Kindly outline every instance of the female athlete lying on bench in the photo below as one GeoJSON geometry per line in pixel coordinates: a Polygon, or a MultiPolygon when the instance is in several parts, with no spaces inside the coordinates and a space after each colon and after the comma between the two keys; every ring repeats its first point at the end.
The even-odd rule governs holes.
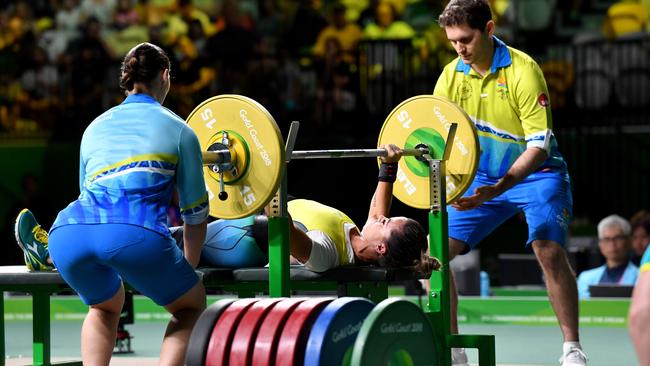
{"type": "MultiPolygon", "coordinates": [[[[427,275],[440,267],[439,261],[427,254],[427,233],[417,221],[404,217],[387,217],[391,205],[393,184],[397,170],[397,162],[401,156],[401,149],[393,145],[387,145],[388,155],[382,158],[377,188],[371,202],[367,221],[361,231],[347,215],[336,209],[311,200],[297,199],[288,202],[290,221],[290,252],[292,257],[312,271],[321,272],[337,266],[349,264],[368,264],[375,263],[387,267],[413,266],[414,270],[427,275]]],[[[207,266],[232,268],[259,267],[268,264],[268,234],[265,215],[259,215],[233,220],[217,220],[209,223],[201,257],[202,264],[207,266]]],[[[16,238],[24,253],[26,263],[30,270],[45,270],[53,268],[47,248],[47,234],[40,226],[29,210],[25,209],[16,218],[16,238]]],[[[179,245],[183,246],[183,227],[172,227],[169,232],[179,245]]]]}

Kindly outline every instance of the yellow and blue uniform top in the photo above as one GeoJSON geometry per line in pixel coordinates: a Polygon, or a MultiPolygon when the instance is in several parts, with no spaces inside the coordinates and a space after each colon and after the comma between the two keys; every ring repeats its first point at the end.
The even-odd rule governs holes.
{"type": "Polygon", "coordinates": [[[650,271],[650,245],[649,245],[644,252],[640,264],[640,271],[641,273],[645,272],[650,271]]]}
{"type": "Polygon", "coordinates": [[[317,230],[321,231],[331,238],[335,244],[336,250],[338,254],[339,265],[344,265],[352,263],[355,257],[348,246],[346,238],[345,224],[351,224],[356,226],[352,220],[342,212],[336,209],[312,200],[302,199],[296,199],[288,202],[288,209],[293,221],[298,223],[305,227],[307,231],[317,230]]]}
{"type": "Polygon", "coordinates": [[[538,170],[551,170],[566,173],[567,169],[566,164],[558,149],[557,142],[552,132],[552,119],[548,89],[540,67],[530,56],[507,45],[496,37],[493,37],[494,53],[490,70],[484,77],[459,58],[446,65],[435,86],[434,95],[444,97],[456,103],[467,113],[476,126],[481,148],[481,153],[478,172],[490,178],[501,178],[526,148],[533,147],[544,149],[549,156],[538,170]]]}
{"type": "Polygon", "coordinates": [[[199,224],[207,218],[209,211],[209,203],[204,181],[200,143],[193,130],[179,117],[147,94],[134,94],[128,96],[121,104],[108,110],[94,120],[85,131],[81,141],[79,178],[80,196],[59,213],[52,228],[70,224],[120,223],[138,225],[168,235],[167,212],[175,189],[178,190],[182,219],[189,224],[199,224]]]}

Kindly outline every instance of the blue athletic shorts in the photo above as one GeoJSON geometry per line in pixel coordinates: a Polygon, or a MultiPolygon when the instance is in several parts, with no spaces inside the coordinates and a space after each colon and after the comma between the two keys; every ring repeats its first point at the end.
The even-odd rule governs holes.
{"type": "MultiPolygon", "coordinates": [[[[567,175],[554,172],[538,172],[533,174],[501,195],[483,204],[477,208],[467,211],[459,211],[450,206],[448,208],[449,230],[449,237],[459,240],[465,243],[472,249],[491,232],[509,218],[523,210],[529,230],[526,246],[530,245],[534,240],[552,240],[564,247],[569,224],[572,214],[572,198],[569,179],[567,175]]],[[[473,195],[476,188],[485,185],[494,185],[498,180],[488,178],[478,173],[476,178],[464,196],[473,195]]]]}
{"type": "Polygon", "coordinates": [[[196,285],[199,279],[196,273],[172,238],[136,225],[124,224],[76,224],[57,227],[49,235],[49,251],[55,266],[64,279],[79,295],[86,305],[91,305],[101,303],[113,297],[120,287],[123,280],[161,306],[170,304],[196,285]]]}

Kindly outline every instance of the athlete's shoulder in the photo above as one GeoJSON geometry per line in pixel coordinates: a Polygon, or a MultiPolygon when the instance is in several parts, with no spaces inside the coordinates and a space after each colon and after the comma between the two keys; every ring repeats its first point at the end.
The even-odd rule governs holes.
{"type": "Polygon", "coordinates": [[[117,113],[120,109],[122,105],[117,105],[107,110],[95,118],[86,128],[84,132],[84,136],[91,133],[95,129],[107,122],[115,120],[119,117],[119,113],[117,113]]]}
{"type": "Polygon", "coordinates": [[[160,113],[166,116],[170,119],[185,125],[186,124],[184,120],[175,113],[166,107],[165,107],[161,105],[159,108],[160,109],[160,113]]]}

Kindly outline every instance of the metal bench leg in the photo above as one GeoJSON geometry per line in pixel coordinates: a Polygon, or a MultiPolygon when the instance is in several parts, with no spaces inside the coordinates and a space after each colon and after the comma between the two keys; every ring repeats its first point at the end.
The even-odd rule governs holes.
{"type": "Polygon", "coordinates": [[[33,365],[51,365],[50,320],[50,295],[48,292],[36,291],[32,293],[33,299],[33,365]]]}
{"type": "Polygon", "coordinates": [[[5,336],[4,307],[4,292],[0,291],[0,366],[5,366],[5,336]]]}

